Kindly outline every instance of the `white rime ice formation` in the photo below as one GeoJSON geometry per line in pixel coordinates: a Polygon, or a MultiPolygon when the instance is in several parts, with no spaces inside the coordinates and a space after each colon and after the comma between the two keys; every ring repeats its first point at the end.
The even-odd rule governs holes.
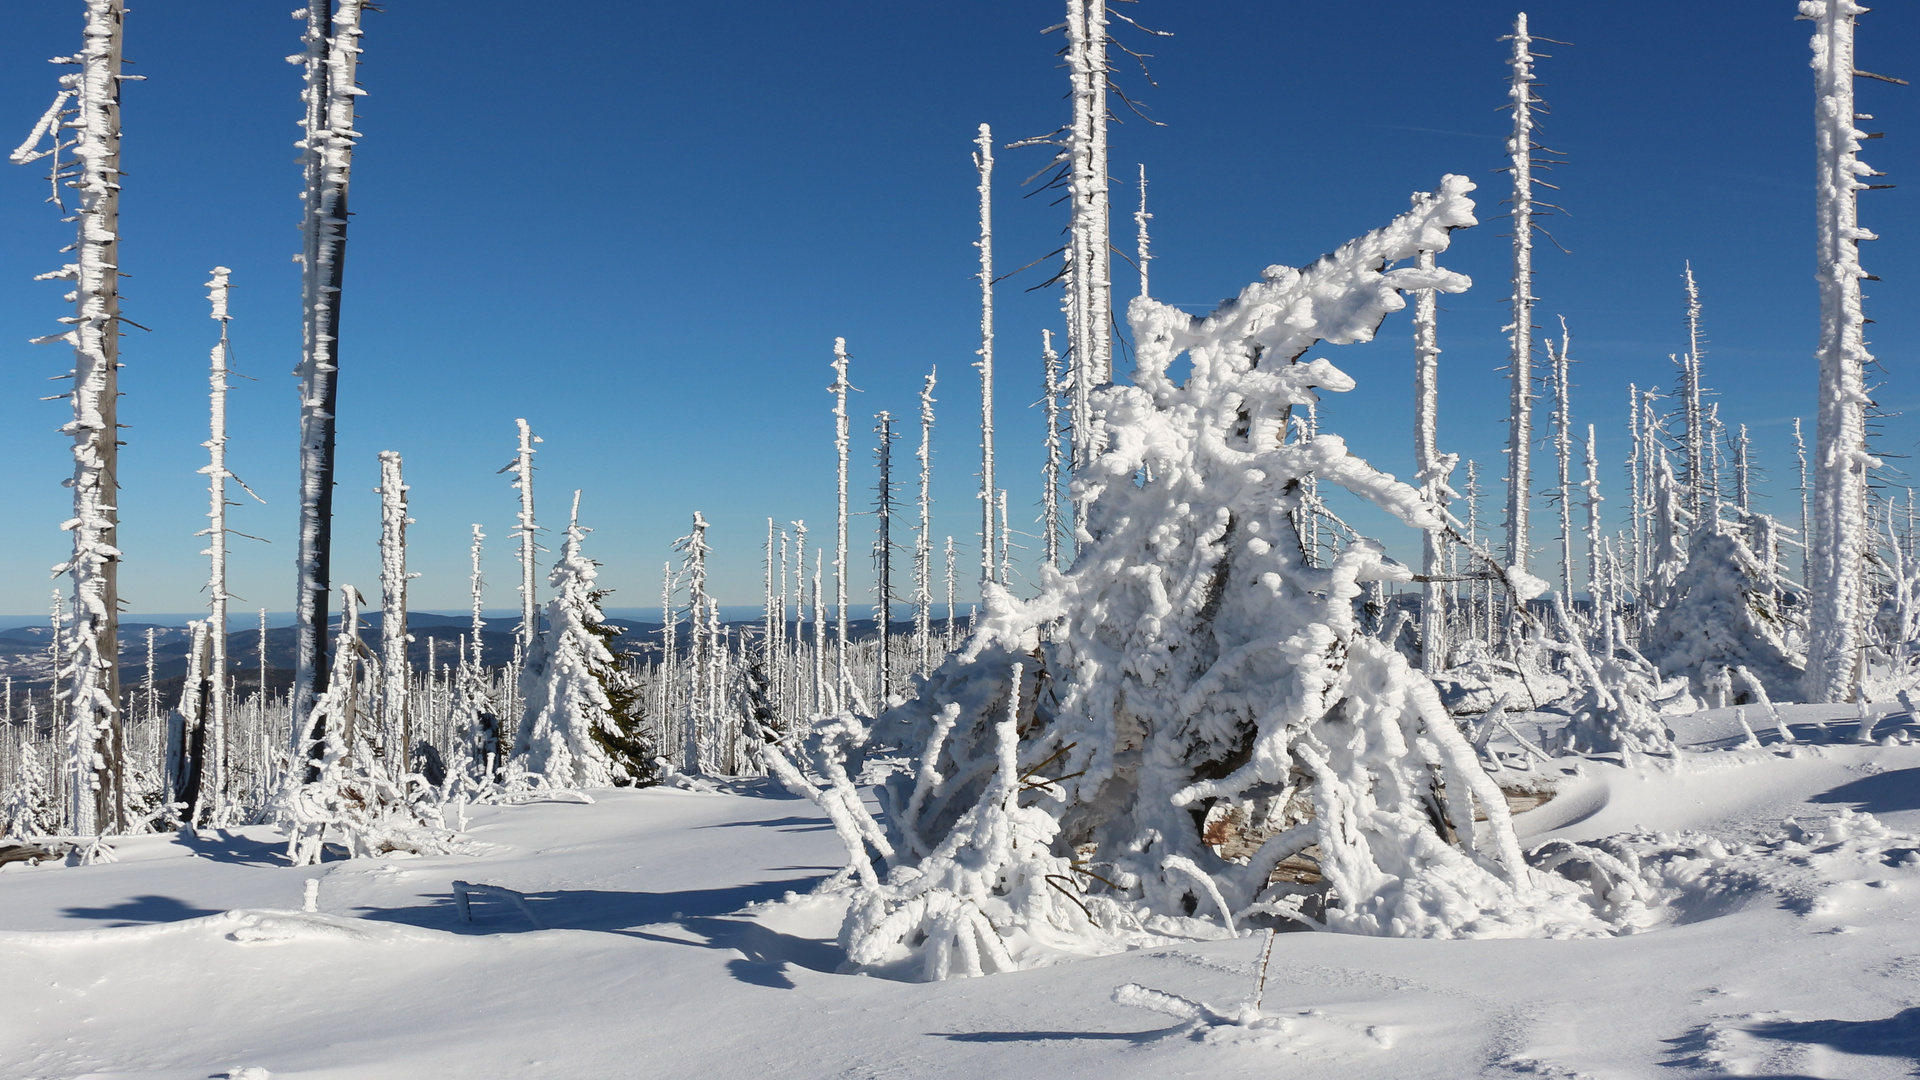
{"type": "Polygon", "coordinates": [[[991,215],[992,169],[992,138],[989,125],[980,124],[974,157],[978,177],[979,213],[979,270],[977,275],[981,291],[981,346],[977,353],[981,398],[981,481],[980,498],[982,510],[981,553],[981,583],[996,580],[995,487],[994,433],[993,274],[991,215]]]}
{"type": "Polygon", "coordinates": [[[403,480],[401,455],[394,451],[380,451],[381,486],[376,490],[381,497],[381,561],[382,617],[378,711],[381,728],[381,744],[388,759],[399,764],[403,772],[412,755],[409,703],[411,692],[411,671],[408,655],[407,603],[408,581],[413,575],[406,570],[406,527],[414,522],[407,516],[407,487],[403,480]]]}
{"type": "Polygon", "coordinates": [[[305,769],[291,768],[273,802],[272,819],[288,837],[287,857],[296,867],[317,864],[327,843],[339,845],[352,857],[374,857],[398,851],[431,854],[453,851],[454,835],[446,828],[431,788],[420,776],[405,772],[404,757],[380,754],[371,675],[378,661],[359,638],[359,596],[351,586],[342,586],[340,629],[334,643],[327,689],[303,724],[302,743],[316,748],[305,769]]]}
{"type": "MultiPolygon", "coordinates": [[[[1751,678],[1759,679],[1770,698],[1791,699],[1805,680],[1803,666],[1789,642],[1792,586],[1784,580],[1771,551],[1758,552],[1730,526],[1716,521],[1692,535],[1685,567],[1673,580],[1657,620],[1643,632],[1640,649],[1666,676],[1687,676],[1695,694],[1705,698],[1714,685],[1734,677],[1743,685],[1751,678]]],[[[1772,528],[1760,530],[1763,548],[1773,548],[1772,528]]]]}
{"type": "MultiPolygon", "coordinates": [[[[1364,235],[1302,270],[1276,265],[1209,316],[1197,318],[1143,296],[1129,307],[1138,358],[1131,385],[1106,385],[1096,395],[1104,450],[1074,482],[1087,508],[1081,556],[1065,575],[1041,565],[1041,595],[1023,603],[994,587],[975,636],[922,686],[920,697],[879,717],[870,738],[900,746],[918,766],[882,788],[887,830],[879,836],[844,791],[827,799],[849,841],[858,888],[843,934],[851,957],[887,970],[953,971],[942,951],[1029,963],[1055,952],[1113,947],[1141,928],[1192,931],[1195,915],[1228,927],[1256,913],[1353,933],[1434,937],[1592,932],[1591,915],[1525,865],[1503,801],[1425,678],[1392,647],[1360,632],[1354,603],[1369,582],[1411,579],[1374,541],[1356,538],[1323,567],[1306,557],[1296,525],[1308,477],[1339,485],[1417,530],[1443,527],[1422,492],[1366,465],[1334,435],[1301,436],[1292,412],[1354,383],[1325,360],[1299,361],[1315,344],[1369,341],[1384,316],[1405,306],[1402,290],[1464,291],[1468,279],[1445,269],[1393,264],[1447,249],[1450,230],[1475,224],[1468,180],[1451,175],[1387,227],[1364,235]],[[1274,872],[1287,859],[1311,861],[1313,885],[1274,872]],[[1251,843],[1231,858],[1221,853],[1234,832],[1251,843]],[[1183,383],[1168,374],[1182,353],[1192,364],[1183,383]]],[[[828,776],[846,772],[867,732],[825,739],[828,776]]]]}
{"type": "Polygon", "coordinates": [[[519,493],[520,508],[516,521],[515,531],[519,539],[521,620],[516,633],[522,657],[529,653],[539,632],[536,580],[537,527],[534,506],[533,476],[535,468],[532,462],[535,444],[541,442],[541,438],[533,434],[526,420],[516,419],[518,443],[515,459],[498,472],[514,474],[512,485],[519,493]]]}
{"type": "Polygon", "coordinates": [[[78,225],[73,262],[35,279],[71,281],[75,314],[60,319],[69,330],[35,340],[35,344],[66,343],[74,349],[71,398],[74,418],[60,430],[72,439],[74,515],[62,527],[73,535],[72,557],[54,569],[72,580],[74,608],[65,667],[55,672],[69,686],[69,828],[80,834],[126,830],[127,818],[118,653],[117,442],[119,295],[120,92],[122,60],[123,0],[87,0],[83,44],[78,53],[53,60],[78,69],[60,78],[57,97],[10,159],[19,165],[50,158],[51,201],[66,210],[59,191],[63,183],[78,195],[70,220],[78,225]]]}
{"type": "Polygon", "coordinates": [[[1858,222],[1856,193],[1870,186],[1860,178],[1878,174],[1856,156],[1865,133],[1855,126],[1855,120],[1871,118],[1854,110],[1854,29],[1857,15],[1868,10],[1852,0],[1802,0],[1798,17],[1816,22],[1811,43],[1816,95],[1817,203],[1817,279],[1822,303],[1818,352],[1820,370],[1813,494],[1813,518],[1809,549],[1811,608],[1805,694],[1810,701],[1844,701],[1853,695],[1862,658],[1866,611],[1866,560],[1871,544],[1866,474],[1878,463],[1867,451],[1865,366],[1873,359],[1867,350],[1861,281],[1868,276],[1859,259],[1859,242],[1876,238],[1858,222]]]}
{"type": "Polygon", "coordinates": [[[484,632],[483,601],[482,547],[485,535],[478,523],[471,525],[471,618],[469,638],[456,672],[449,709],[454,729],[464,741],[466,758],[458,772],[467,788],[478,790],[492,785],[500,775],[506,747],[501,746],[500,707],[487,680],[483,663],[484,632]]]}
{"type": "Polygon", "coordinates": [[[611,706],[597,673],[617,664],[604,642],[588,628],[605,620],[594,599],[597,566],[581,553],[581,543],[587,530],[578,525],[579,495],[576,491],[566,540],[548,581],[554,593],[547,605],[547,630],[536,638],[528,656],[523,680],[526,708],[515,743],[514,774],[526,782],[562,788],[609,786],[615,781],[608,754],[594,734],[612,732],[611,706]]]}
{"type": "Polygon", "coordinates": [[[1530,560],[1529,524],[1532,434],[1532,303],[1532,197],[1533,133],[1532,106],[1540,101],[1533,93],[1533,59],[1525,12],[1517,15],[1512,41],[1510,101],[1514,125],[1508,144],[1512,180],[1513,264],[1512,316],[1509,373],[1511,388],[1506,536],[1507,564],[1526,571],[1530,560]]]}

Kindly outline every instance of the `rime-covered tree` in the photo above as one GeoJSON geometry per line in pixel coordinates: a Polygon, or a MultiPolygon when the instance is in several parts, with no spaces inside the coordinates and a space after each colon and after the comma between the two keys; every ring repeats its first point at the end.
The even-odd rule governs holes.
{"type": "Polygon", "coordinates": [[[380,452],[381,537],[380,542],[382,599],[380,665],[377,696],[381,746],[396,775],[408,771],[413,749],[411,738],[411,668],[408,657],[407,600],[409,573],[406,567],[406,527],[413,522],[407,511],[407,486],[403,480],[401,455],[393,450],[380,452]]]}
{"type": "Polygon", "coordinates": [[[1851,0],[1801,0],[1799,17],[1816,23],[1811,43],[1815,76],[1817,176],[1816,275],[1820,291],[1819,391],[1813,495],[1814,510],[1809,552],[1811,613],[1805,694],[1812,701],[1850,700],[1858,681],[1866,618],[1866,560],[1871,546],[1867,473],[1877,463],[1867,448],[1865,368],[1873,359],[1867,349],[1861,281],[1869,276],[1860,263],[1859,242],[1875,237],[1858,223],[1857,192],[1873,187],[1861,178],[1878,174],[1856,157],[1867,132],[1857,129],[1854,99],[1856,17],[1868,9],[1851,0]]]}
{"type": "Polygon", "coordinates": [[[73,516],[63,527],[72,534],[72,557],[54,570],[71,577],[74,605],[65,673],[72,700],[69,707],[70,828],[77,833],[120,832],[127,828],[124,719],[120,708],[118,629],[118,386],[120,321],[120,195],[121,85],[137,77],[122,75],[124,0],[87,0],[82,46],[75,54],[53,60],[78,69],[61,77],[55,100],[10,159],[19,165],[50,158],[51,202],[66,210],[59,188],[64,184],[78,196],[69,220],[77,224],[74,261],[37,279],[70,281],[75,309],[66,332],[36,339],[36,343],[67,343],[74,351],[70,397],[74,418],[60,429],[73,440],[73,516]]]}
{"type": "MultiPolygon", "coordinates": [[[[1119,944],[1129,912],[1237,918],[1264,912],[1357,933],[1436,936],[1523,933],[1583,924],[1586,915],[1536,880],[1524,863],[1502,799],[1426,679],[1391,647],[1359,631],[1354,602],[1369,581],[1411,579],[1374,541],[1356,537],[1321,568],[1308,561],[1295,522],[1304,476],[1335,483],[1418,530],[1443,527],[1419,491],[1366,465],[1333,434],[1299,437],[1290,413],[1353,382],[1324,360],[1300,361],[1313,344],[1367,341],[1408,290],[1463,291],[1466,278],[1438,268],[1387,267],[1447,247],[1450,230],[1475,223],[1466,179],[1450,176],[1400,217],[1301,270],[1278,265],[1205,318],[1141,297],[1129,309],[1138,354],[1132,382],[1099,391],[1105,450],[1075,482],[1089,509],[1082,554],[1067,574],[1043,572],[1042,595],[1024,604],[995,591],[975,637],[929,681],[920,698],[880,717],[874,730],[919,764],[886,784],[887,829],[863,819],[843,780],[870,735],[849,718],[822,732],[823,801],[854,855],[847,873],[860,879],[842,936],[855,962],[927,977],[1023,964],[1050,954],[1046,940],[1119,944]],[[1236,821],[1256,839],[1247,862],[1224,859],[1209,825],[1236,821]],[[1295,856],[1315,860],[1321,885],[1273,885],[1275,867],[1295,856]],[[1049,874],[1076,886],[1071,903],[1047,883],[1049,874]],[[1192,363],[1184,382],[1169,371],[1182,354],[1192,363]]],[[[1543,590],[1540,581],[1509,573],[1518,600],[1543,590]]]]}
{"type": "Polygon", "coordinates": [[[1532,49],[1537,38],[1530,32],[1526,13],[1517,15],[1511,40],[1509,102],[1514,124],[1508,143],[1511,180],[1513,262],[1508,376],[1511,385],[1509,418],[1506,553],[1508,564],[1524,572],[1530,564],[1530,529],[1533,375],[1533,262],[1533,233],[1543,231],[1535,220],[1549,204],[1536,198],[1534,169],[1549,169],[1560,161],[1536,141],[1536,111],[1544,111],[1544,101],[1535,94],[1534,61],[1542,56],[1532,49]]]}
{"type": "Polygon", "coordinates": [[[1787,642],[1794,623],[1789,613],[1797,592],[1780,574],[1772,553],[1758,554],[1734,526],[1715,521],[1707,530],[1695,530],[1689,543],[1685,568],[1674,577],[1655,623],[1641,634],[1640,651],[1667,676],[1685,676],[1700,697],[1741,667],[1765,686],[1768,697],[1790,698],[1806,679],[1802,663],[1787,642]]]}
{"type": "Polygon", "coordinates": [[[617,665],[600,628],[605,619],[597,605],[597,566],[580,552],[586,530],[578,524],[579,495],[576,491],[565,542],[548,580],[553,593],[546,607],[547,629],[535,641],[526,661],[523,683],[526,706],[514,744],[513,777],[537,777],[547,785],[569,788],[608,786],[617,776],[604,739],[619,732],[613,721],[614,706],[603,682],[606,672],[617,665]]]}
{"type": "Polygon", "coordinates": [[[521,619],[516,633],[523,658],[531,652],[534,640],[539,634],[538,607],[536,588],[537,538],[538,529],[534,510],[534,444],[542,442],[541,438],[533,434],[526,420],[517,418],[518,445],[515,459],[499,470],[501,474],[510,473],[515,477],[511,484],[519,494],[520,509],[516,519],[515,532],[519,540],[521,619]]]}
{"type": "Polygon", "coordinates": [[[352,857],[375,857],[401,851],[433,855],[451,850],[452,838],[428,789],[416,777],[407,776],[395,761],[376,752],[377,719],[368,708],[373,700],[371,674],[378,661],[360,639],[359,596],[351,586],[343,586],[340,628],[334,644],[327,690],[304,723],[303,744],[317,748],[307,771],[291,770],[271,803],[272,819],[288,837],[287,857],[296,866],[318,864],[327,843],[339,844],[352,857]]]}

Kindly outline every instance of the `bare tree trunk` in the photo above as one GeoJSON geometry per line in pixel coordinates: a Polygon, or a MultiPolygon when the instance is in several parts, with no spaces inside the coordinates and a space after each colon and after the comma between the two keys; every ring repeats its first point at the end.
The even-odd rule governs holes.
{"type": "MultiPolygon", "coordinates": [[[[302,143],[306,180],[302,262],[304,350],[299,370],[301,407],[300,494],[297,570],[294,716],[305,722],[329,680],[327,608],[330,582],[339,320],[348,220],[348,192],[355,139],[354,114],[362,0],[339,0],[335,11],[330,0],[315,0],[307,9],[305,102],[308,107],[302,143]]],[[[296,747],[297,756],[315,756],[324,732],[315,729],[310,746],[296,747]]]]}

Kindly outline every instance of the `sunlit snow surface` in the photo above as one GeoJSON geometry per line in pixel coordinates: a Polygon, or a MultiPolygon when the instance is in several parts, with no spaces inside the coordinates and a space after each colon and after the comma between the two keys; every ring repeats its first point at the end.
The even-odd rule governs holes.
{"type": "MultiPolygon", "coordinates": [[[[596,804],[542,803],[475,810],[469,830],[479,854],[286,867],[270,829],[123,841],[112,865],[0,869],[0,1077],[216,1077],[414,1078],[429,1077],[1154,1077],[1187,1075],[1369,1078],[1751,1076],[1858,1078],[1912,1076],[1920,1058],[1920,840],[1919,747],[1853,743],[1856,723],[1831,710],[1787,714],[1795,744],[1749,717],[1765,746],[1689,753],[1678,770],[1587,764],[1557,800],[1515,819],[1528,844],[1625,836],[1662,881],[1643,933],[1601,940],[1408,941],[1306,933],[1277,936],[1260,1013],[1249,1011],[1262,938],[1180,943],[983,979],[912,985],[837,974],[839,909],[830,899],[781,902],[839,866],[842,848],[812,805],[753,785],[718,794],[671,790],[596,792],[596,804]],[[459,921],[452,881],[501,886],[527,895],[524,909],[497,893],[472,893],[470,924],[459,921]],[[1168,1002],[1206,1003],[1197,1020],[1153,1009],[1168,1002]],[[318,912],[301,912],[305,880],[319,877],[318,912]]],[[[1681,736],[1709,746],[1746,741],[1730,712],[1671,719],[1681,736]]],[[[1911,728],[1889,716],[1875,734],[1897,743],[1911,728]]]]}

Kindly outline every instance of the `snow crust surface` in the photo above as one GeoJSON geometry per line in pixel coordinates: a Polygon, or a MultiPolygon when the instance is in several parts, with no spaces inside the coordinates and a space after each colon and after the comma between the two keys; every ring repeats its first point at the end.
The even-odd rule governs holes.
{"type": "MultiPolygon", "coordinates": [[[[1875,743],[1855,742],[1850,719],[1784,707],[1790,742],[1750,715],[1764,745],[1686,753],[1678,769],[1585,763],[1553,802],[1515,818],[1526,848],[1575,839],[1638,858],[1646,881],[1640,932],[1576,940],[1409,940],[1298,932],[1275,937],[1260,1009],[1253,1012],[1262,936],[1176,942],[978,979],[916,984],[840,974],[840,898],[804,894],[843,862],[840,842],[812,804],[751,783],[722,792],[595,790],[594,803],[538,802],[473,809],[467,855],[353,860],[290,868],[270,828],[122,839],[110,865],[7,865],[0,885],[0,1076],[202,1078],[262,1070],[273,1078],[738,1076],[803,1077],[1118,1077],[1286,1075],[1347,1078],[1800,1076],[1874,1078],[1912,1075],[1920,1051],[1920,809],[1920,757],[1903,716],[1876,719],[1875,743]],[[454,881],[519,892],[469,892],[470,922],[459,917],[454,881]],[[319,880],[315,911],[301,911],[306,880],[319,880]]],[[[1727,717],[1675,718],[1676,732],[1717,744],[1727,717]]]]}

